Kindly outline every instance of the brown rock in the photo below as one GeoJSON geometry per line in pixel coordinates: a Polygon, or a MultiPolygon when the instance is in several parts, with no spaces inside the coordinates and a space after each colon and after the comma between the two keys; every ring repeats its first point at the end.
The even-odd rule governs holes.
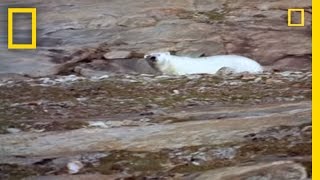
{"type": "Polygon", "coordinates": [[[241,79],[246,81],[255,80],[256,78],[256,76],[251,74],[243,74],[242,78],[241,79]]]}
{"type": "Polygon", "coordinates": [[[90,179],[99,180],[114,179],[121,178],[121,176],[117,175],[110,175],[92,174],[85,174],[83,175],[63,175],[53,176],[55,175],[48,176],[30,177],[23,179],[26,180],[86,180],[90,179]]]}
{"type": "Polygon", "coordinates": [[[94,60],[90,63],[89,64],[93,69],[98,70],[104,70],[107,66],[108,68],[108,62],[104,60],[100,59],[96,59],[98,60],[94,60]]]}
{"type": "Polygon", "coordinates": [[[311,61],[312,59],[311,55],[304,55],[306,56],[298,57],[287,57],[277,61],[277,62],[274,63],[273,68],[281,71],[292,70],[304,70],[310,68],[311,61]]]}
{"type": "Polygon", "coordinates": [[[263,163],[254,164],[250,166],[239,166],[227,168],[224,168],[206,172],[197,177],[196,180],[213,180],[211,179],[220,180],[228,180],[233,179],[233,180],[256,179],[289,179],[302,180],[307,179],[307,174],[305,168],[301,165],[293,162],[287,161],[277,161],[279,162],[263,163]]]}
{"type": "MultiPolygon", "coordinates": [[[[59,1],[53,1],[49,3],[45,3],[39,0],[32,0],[31,2],[37,5],[40,13],[37,25],[43,30],[38,36],[39,40],[37,51],[11,51],[5,50],[1,52],[0,73],[16,73],[34,76],[44,76],[56,74],[55,64],[50,63],[50,59],[60,57],[69,54],[71,49],[79,49],[104,42],[108,42],[111,49],[130,51],[122,54],[110,54],[105,58],[116,59],[129,58],[132,51],[143,53],[156,50],[177,50],[177,54],[203,54],[207,55],[226,54],[239,54],[255,59],[263,65],[274,66],[281,70],[297,70],[301,67],[311,70],[311,42],[311,1],[288,0],[269,2],[261,0],[251,1],[204,0],[148,1],[144,0],[130,1],[123,2],[98,0],[93,3],[81,0],[64,5],[59,1]],[[305,9],[305,27],[287,27],[287,8],[297,7],[305,9]],[[50,12],[46,9],[55,9],[50,12]]],[[[62,69],[58,69],[58,75],[62,71],[71,73],[69,65],[73,67],[82,61],[75,64],[66,64],[62,69]]],[[[6,0],[2,2],[5,6],[15,5],[13,1],[6,0]]],[[[26,28],[28,23],[22,23],[22,28],[26,28]]],[[[101,59],[100,54],[96,57],[91,59],[101,59]]],[[[5,17],[0,17],[0,20],[6,21],[5,17]]],[[[91,53],[90,57],[95,56],[91,53]]]]}
{"type": "Polygon", "coordinates": [[[284,82],[281,80],[270,78],[272,79],[267,79],[265,83],[268,84],[280,84],[284,82]]]}
{"type": "Polygon", "coordinates": [[[245,140],[245,135],[262,131],[268,128],[282,125],[291,126],[298,126],[302,124],[311,122],[311,117],[310,101],[297,103],[281,103],[262,106],[233,107],[224,107],[221,111],[197,112],[178,112],[167,116],[166,119],[187,119],[201,117],[202,121],[189,121],[170,124],[140,127],[122,127],[114,129],[80,129],[72,131],[58,132],[53,133],[47,132],[40,135],[36,133],[24,133],[22,137],[20,134],[0,135],[0,146],[4,148],[2,156],[23,155],[53,155],[96,150],[101,151],[117,150],[121,149],[143,151],[157,151],[161,149],[179,148],[188,146],[211,145],[215,145],[241,142],[245,140]],[[229,114],[230,117],[218,118],[222,114],[229,114]],[[245,115],[239,115],[240,111],[245,112],[245,115]],[[253,118],[251,114],[260,114],[253,118]],[[267,115],[261,112],[261,111],[269,113],[267,115]],[[46,142],[45,146],[42,142],[46,142]],[[130,136],[130,141],[127,140],[130,136]]]}
{"type": "Polygon", "coordinates": [[[146,27],[155,25],[157,22],[154,18],[150,17],[146,17],[140,16],[140,17],[135,16],[133,17],[124,17],[120,19],[117,23],[117,25],[122,26],[133,28],[142,27],[146,27]]]}

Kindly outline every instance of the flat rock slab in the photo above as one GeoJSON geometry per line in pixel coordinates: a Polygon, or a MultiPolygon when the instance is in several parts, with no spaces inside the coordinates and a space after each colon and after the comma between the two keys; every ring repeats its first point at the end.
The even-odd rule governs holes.
{"type": "MultiPolygon", "coordinates": [[[[128,150],[153,151],[157,151],[166,148],[178,148],[186,146],[209,145],[215,145],[233,142],[240,142],[245,140],[244,136],[251,133],[256,133],[270,127],[283,126],[295,126],[307,123],[311,123],[311,105],[310,101],[296,103],[289,103],[274,105],[269,105],[269,112],[272,108],[274,113],[264,114],[258,113],[254,116],[232,118],[232,117],[219,120],[215,119],[182,122],[169,124],[157,124],[148,126],[134,127],[123,127],[107,129],[91,128],[87,128],[70,131],[60,132],[30,133],[25,133],[0,135],[0,154],[3,156],[24,155],[56,155],[67,154],[76,152],[93,151],[118,150],[124,149],[128,150]],[[284,109],[285,105],[288,109],[284,109]]],[[[246,107],[252,111],[253,107],[246,107]]],[[[262,111],[259,107],[256,111],[262,111]]],[[[230,112],[234,109],[230,107],[230,112]]]]}
{"type": "MultiPolygon", "coordinates": [[[[29,50],[15,51],[7,50],[6,33],[5,28],[0,28],[0,34],[4,36],[0,38],[0,73],[18,73],[33,76],[46,76],[54,74],[55,69],[50,61],[51,57],[61,60],[63,55],[71,53],[75,50],[90,46],[94,47],[101,43],[107,42],[111,50],[118,51],[136,51],[143,54],[150,51],[172,50],[184,55],[195,54],[215,55],[220,54],[238,54],[250,57],[265,65],[274,67],[281,70],[290,70],[311,69],[311,1],[285,1],[269,2],[258,0],[247,3],[247,1],[208,0],[204,1],[194,0],[157,1],[137,0],[114,1],[96,0],[92,2],[81,0],[69,2],[48,0],[49,1],[33,0],[26,0],[22,2],[17,0],[3,0],[0,4],[0,27],[7,27],[7,7],[36,7],[38,15],[37,23],[38,31],[37,50],[29,50]],[[287,8],[296,7],[305,9],[305,27],[287,27],[287,8]]],[[[22,22],[15,28],[17,32],[22,32],[30,28],[30,24],[22,22]]],[[[129,54],[118,53],[107,58],[120,57],[125,57],[129,54]]],[[[19,33],[23,38],[29,38],[28,34],[19,33]]]]}
{"type": "Polygon", "coordinates": [[[23,179],[26,180],[89,180],[87,179],[102,180],[111,179],[122,178],[119,176],[114,175],[110,175],[92,174],[89,174],[85,175],[69,175],[53,176],[48,176],[30,177],[23,179]]]}
{"type": "Polygon", "coordinates": [[[305,168],[299,164],[293,162],[287,161],[281,161],[277,162],[265,163],[260,163],[252,165],[244,166],[238,166],[226,168],[219,169],[211,171],[205,172],[194,180],[228,180],[233,179],[233,180],[256,179],[286,179],[303,180],[307,179],[307,174],[305,168]]]}
{"type": "Polygon", "coordinates": [[[129,51],[113,51],[106,53],[104,56],[105,59],[126,59],[130,58],[130,57],[132,53],[129,51]]]}

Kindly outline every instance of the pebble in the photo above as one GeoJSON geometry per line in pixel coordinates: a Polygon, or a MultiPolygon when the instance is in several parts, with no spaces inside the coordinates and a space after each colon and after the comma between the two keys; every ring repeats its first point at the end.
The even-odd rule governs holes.
{"type": "Polygon", "coordinates": [[[196,161],[192,161],[192,164],[198,166],[200,165],[200,163],[196,161]]]}
{"type": "Polygon", "coordinates": [[[132,52],[130,51],[113,51],[106,53],[104,56],[105,59],[124,59],[131,58],[132,54],[132,52]]]}
{"type": "Polygon", "coordinates": [[[179,95],[180,93],[180,91],[178,90],[173,90],[173,92],[175,95],[179,95]]]}
{"type": "Polygon", "coordinates": [[[80,161],[72,161],[68,163],[67,165],[68,171],[69,169],[69,174],[75,174],[79,172],[84,166],[80,161]]]}
{"type": "Polygon", "coordinates": [[[15,134],[21,132],[21,129],[15,128],[7,128],[6,131],[12,134],[15,134]]]}
{"type": "Polygon", "coordinates": [[[83,97],[81,98],[77,98],[76,97],[77,101],[84,102],[82,101],[87,101],[89,99],[87,97],[83,97]]]}
{"type": "Polygon", "coordinates": [[[311,132],[312,130],[312,126],[305,126],[304,129],[303,127],[301,131],[304,132],[311,132]]]}
{"type": "Polygon", "coordinates": [[[243,75],[244,76],[240,79],[245,80],[255,80],[256,78],[256,76],[251,74],[247,74],[243,75]]]}
{"type": "Polygon", "coordinates": [[[257,83],[263,80],[261,79],[263,78],[259,77],[255,79],[254,82],[257,83]]]}
{"type": "Polygon", "coordinates": [[[274,79],[267,79],[266,82],[266,84],[279,84],[284,82],[282,80],[274,79]]]}
{"type": "Polygon", "coordinates": [[[240,85],[240,82],[230,82],[229,85],[234,86],[240,85]]]}
{"type": "Polygon", "coordinates": [[[110,77],[109,75],[104,75],[100,76],[94,76],[90,78],[93,82],[94,81],[106,79],[110,77]]]}
{"type": "Polygon", "coordinates": [[[96,121],[94,122],[89,122],[89,127],[93,127],[104,128],[109,128],[108,124],[107,126],[105,122],[100,121],[96,121]]]}
{"type": "Polygon", "coordinates": [[[208,153],[212,154],[215,158],[222,159],[233,159],[236,155],[237,151],[233,148],[222,148],[218,149],[210,150],[210,152],[208,153]]]}
{"type": "Polygon", "coordinates": [[[123,126],[123,122],[121,121],[107,121],[105,124],[110,127],[118,127],[123,126]]]}

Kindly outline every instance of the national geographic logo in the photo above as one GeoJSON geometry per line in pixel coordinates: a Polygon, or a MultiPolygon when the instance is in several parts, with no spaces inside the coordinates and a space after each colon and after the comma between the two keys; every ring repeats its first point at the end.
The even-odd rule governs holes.
{"type": "Polygon", "coordinates": [[[304,13],[304,9],[288,9],[288,26],[300,27],[304,26],[305,19],[304,16],[305,18],[304,13]],[[300,21],[298,22],[293,22],[292,18],[294,13],[300,13],[300,21]]]}
{"type": "Polygon", "coordinates": [[[36,8],[8,8],[8,49],[36,49],[37,47],[37,33],[36,35],[37,29],[37,24],[36,20],[37,14],[36,8]],[[14,32],[14,16],[17,16],[21,14],[24,14],[22,15],[28,14],[26,15],[31,14],[31,43],[15,43],[14,40],[14,34],[17,34],[15,33],[14,32]]]}

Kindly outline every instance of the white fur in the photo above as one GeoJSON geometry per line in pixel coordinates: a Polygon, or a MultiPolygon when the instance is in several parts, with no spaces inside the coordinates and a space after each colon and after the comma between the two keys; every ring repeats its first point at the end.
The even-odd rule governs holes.
{"type": "Polygon", "coordinates": [[[214,74],[220,69],[224,67],[230,68],[235,73],[247,72],[252,73],[259,73],[263,71],[263,69],[261,65],[255,61],[251,59],[242,56],[234,55],[221,55],[206,57],[195,58],[187,57],[183,57],[172,55],[168,52],[162,52],[158,53],[152,53],[145,56],[145,58],[152,56],[156,57],[156,66],[162,73],[175,75],[196,74],[204,73],[209,74],[214,74]]]}

